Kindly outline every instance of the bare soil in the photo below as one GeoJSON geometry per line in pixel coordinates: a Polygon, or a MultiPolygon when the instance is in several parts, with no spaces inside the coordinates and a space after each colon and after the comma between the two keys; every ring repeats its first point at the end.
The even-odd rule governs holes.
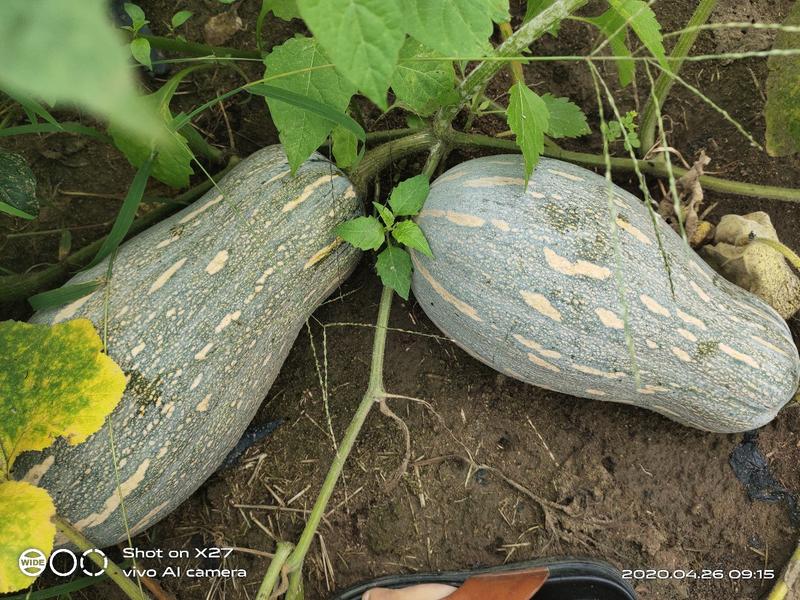
{"type": "MultiPolygon", "coordinates": [[[[742,435],[716,435],[688,429],[647,411],[627,406],[577,399],[529,386],[494,372],[442,338],[413,298],[394,302],[386,365],[387,390],[421,400],[391,400],[391,406],[411,430],[411,466],[391,488],[405,450],[401,429],[377,410],[370,415],[306,563],[306,598],[326,598],[335,590],[378,575],[486,565],[546,556],[600,557],[623,569],[693,570],[698,578],[637,581],[636,588],[646,600],[724,600],[761,598],[771,588],[770,581],[734,579],[729,571],[783,568],[795,545],[797,536],[784,505],[751,502],[727,462],[742,435]],[[701,579],[704,570],[723,569],[722,580],[701,579]],[[558,505],[545,510],[533,497],[542,497],[558,505]]],[[[162,578],[160,584],[178,600],[254,598],[269,559],[251,552],[273,552],[277,540],[296,540],[344,431],[366,387],[374,322],[380,290],[369,256],[346,285],[316,312],[307,331],[302,332],[255,421],[284,420],[274,435],[250,449],[237,467],[216,474],[174,513],[134,540],[135,547],[172,549],[226,545],[242,548],[224,559],[144,560],[145,566],[246,568],[245,579],[162,578]],[[327,382],[328,406],[323,402],[322,383],[327,382]]],[[[68,190],[122,196],[133,171],[114,148],[65,136],[17,139],[3,146],[21,152],[32,162],[46,206],[41,220],[30,226],[2,218],[2,233],[91,225],[113,220],[119,201],[65,194],[68,190]]],[[[799,159],[772,159],[752,146],[718,113],[686,90],[676,88],[665,108],[670,142],[690,163],[702,148],[714,159],[709,169],[726,178],[800,188],[799,159]]],[[[682,76],[727,110],[758,140],[763,140],[766,66],[764,59],[687,63],[682,76]]],[[[199,123],[223,147],[232,139],[241,155],[278,140],[262,104],[257,100],[226,102],[224,111],[212,110],[199,123]]],[[[776,477],[790,490],[800,493],[800,411],[794,402],[760,432],[759,445],[776,477]]],[[[568,96],[585,108],[597,132],[595,94],[585,64],[539,63],[526,67],[526,79],[540,90],[568,96]]],[[[799,205],[707,194],[708,201],[719,203],[711,217],[762,210],[769,212],[784,243],[800,249],[799,205]]],[[[19,272],[56,259],[58,234],[5,240],[0,266],[19,272]]],[[[201,41],[204,19],[230,9],[211,0],[141,1],[157,33],[174,10],[188,8],[196,12],[184,35],[201,41]]],[[[781,21],[790,0],[721,0],[713,21],[781,21]]],[[[729,30],[701,34],[695,54],[769,48],[770,33],[729,30]]],[[[237,84],[235,71],[221,70],[197,74],[178,99],[179,110],[237,84]]],[[[580,23],[565,23],[558,38],[547,37],[535,49],[542,54],[588,53],[593,41],[580,23]]],[[[680,28],[689,19],[694,1],[657,2],[654,7],[666,31],[680,28]]],[[[251,48],[258,1],[244,0],[238,11],[247,27],[227,44],[251,48]]],[[[616,99],[622,110],[636,109],[647,94],[643,76],[638,91],[619,91],[616,99]]],[[[105,584],[72,595],[93,600],[122,598],[113,585],[105,584]]],[[[270,19],[266,28],[271,43],[285,38],[298,28],[270,19]]],[[[109,229],[106,225],[76,230],[72,244],[77,248],[109,229]]],[[[383,187],[419,168],[419,159],[409,159],[387,175],[383,187]]],[[[595,135],[566,145],[580,151],[599,152],[599,138],[595,135]]],[[[505,128],[502,122],[487,119],[477,127],[490,134],[505,128]]],[[[20,304],[3,311],[16,318],[26,318],[28,309],[20,304]]],[[[372,127],[402,126],[402,119],[393,115],[372,127]]],[[[631,176],[618,173],[617,182],[635,191],[631,176]]],[[[452,153],[448,167],[474,154],[452,153]]],[[[256,76],[260,67],[250,64],[246,72],[256,76]]],[[[168,194],[156,186],[147,193],[168,194]]]]}

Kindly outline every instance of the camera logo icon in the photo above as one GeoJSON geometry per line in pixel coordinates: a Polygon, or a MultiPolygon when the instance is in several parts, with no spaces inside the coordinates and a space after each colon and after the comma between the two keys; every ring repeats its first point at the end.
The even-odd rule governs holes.
{"type": "Polygon", "coordinates": [[[98,576],[104,573],[109,563],[108,558],[102,550],[95,548],[91,548],[78,555],[66,548],[56,549],[49,558],[40,550],[35,548],[30,548],[23,551],[18,558],[18,565],[21,572],[27,576],[36,577],[40,575],[49,567],[51,572],[58,576],[69,577],[78,570],[87,576],[98,576]],[[61,562],[62,567],[57,567],[54,563],[54,559],[62,554],[64,558],[61,562]],[[97,563],[98,559],[103,561],[101,565],[92,565],[92,561],[97,563]],[[66,570],[61,570],[64,564],[68,565],[66,570]],[[90,557],[93,553],[97,558],[90,557]]]}
{"type": "Polygon", "coordinates": [[[18,564],[20,571],[24,574],[32,577],[36,577],[42,574],[46,568],[48,563],[47,558],[41,550],[34,548],[30,548],[23,551],[18,558],[18,564]]]}

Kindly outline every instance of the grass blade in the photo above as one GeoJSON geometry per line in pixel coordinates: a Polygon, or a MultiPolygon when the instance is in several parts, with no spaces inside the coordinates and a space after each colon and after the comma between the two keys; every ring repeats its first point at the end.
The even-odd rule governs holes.
{"type": "Polygon", "coordinates": [[[96,290],[104,284],[104,279],[98,279],[76,284],[68,285],[31,296],[28,301],[34,310],[41,310],[58,307],[83,297],[91,293],[96,290]]]}
{"type": "Polygon", "coordinates": [[[104,134],[93,128],[72,122],[64,122],[56,125],[45,123],[31,124],[4,128],[0,129],[0,138],[9,136],[39,133],[51,133],[64,132],[84,135],[105,143],[111,143],[111,139],[104,134]]]}
{"type": "Polygon", "coordinates": [[[340,125],[354,134],[361,141],[366,141],[366,133],[358,123],[347,114],[339,112],[332,108],[311,98],[280,88],[266,84],[260,83],[245,88],[251,93],[271,98],[313,113],[335,124],[340,125]]]}
{"type": "Polygon", "coordinates": [[[94,258],[84,269],[88,269],[98,264],[120,246],[130,228],[142,199],[153,165],[154,155],[152,155],[141,165],[133,180],[110,233],[106,238],[94,258]]]}
{"type": "Polygon", "coordinates": [[[8,204],[4,202],[0,201],[0,212],[3,212],[12,216],[19,217],[27,220],[31,220],[35,219],[35,216],[23,211],[8,204]]]}

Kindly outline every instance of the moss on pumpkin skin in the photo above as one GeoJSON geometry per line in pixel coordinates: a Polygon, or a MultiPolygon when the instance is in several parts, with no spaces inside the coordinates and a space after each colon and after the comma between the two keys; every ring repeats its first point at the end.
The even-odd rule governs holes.
{"type": "Polygon", "coordinates": [[[158,401],[162,396],[162,377],[158,376],[153,380],[147,379],[138,369],[124,372],[129,377],[128,388],[129,392],[133,395],[143,411],[149,406],[156,405],[158,401]]]}
{"type": "Polygon", "coordinates": [[[697,351],[699,356],[705,358],[713,355],[717,353],[718,351],[719,342],[715,341],[705,341],[697,343],[697,351]]]}
{"type": "Polygon", "coordinates": [[[554,203],[549,203],[543,208],[547,217],[547,222],[552,228],[560,233],[566,233],[580,228],[583,222],[583,216],[581,212],[574,208],[566,208],[554,203]]]}

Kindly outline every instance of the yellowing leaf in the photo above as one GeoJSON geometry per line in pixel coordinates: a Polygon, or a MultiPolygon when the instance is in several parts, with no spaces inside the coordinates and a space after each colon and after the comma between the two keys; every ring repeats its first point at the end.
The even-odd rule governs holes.
{"type": "Polygon", "coordinates": [[[82,442],[99,429],[121,398],[126,382],[122,371],[111,358],[101,352],[101,341],[91,322],[85,319],[77,319],[52,326],[6,321],[0,323],[0,453],[0,473],[10,474],[14,461],[22,452],[42,450],[50,446],[57,437],[63,436],[71,446],[82,442]]]}
{"type": "MultiPolygon", "coordinates": [[[[31,585],[37,576],[24,573],[20,568],[20,555],[27,550],[32,549],[38,550],[47,558],[51,555],[56,529],[52,521],[56,511],[53,501],[46,491],[31,484],[12,480],[0,483],[0,561],[0,594],[21,590],[31,585]]],[[[34,573],[38,571],[25,568],[27,572],[34,573]]]]}

